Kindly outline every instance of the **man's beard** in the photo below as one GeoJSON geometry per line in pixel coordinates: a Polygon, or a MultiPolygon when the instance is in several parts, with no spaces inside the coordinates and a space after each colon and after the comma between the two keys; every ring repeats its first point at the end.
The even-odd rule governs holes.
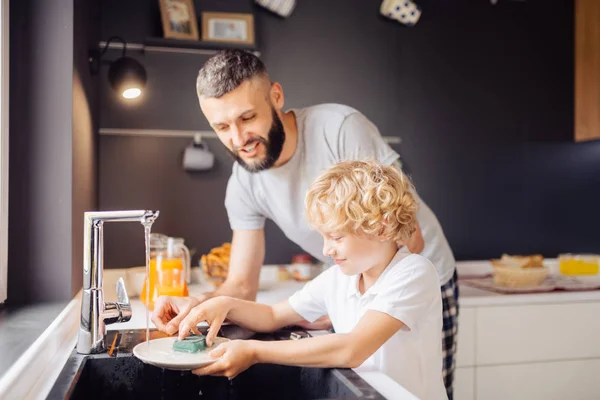
{"type": "Polygon", "coordinates": [[[272,109],[273,121],[271,128],[268,135],[268,140],[260,136],[252,139],[239,148],[234,148],[233,150],[229,150],[230,153],[239,164],[249,172],[254,173],[269,169],[276,163],[282,151],[285,140],[285,131],[281,120],[275,110],[276,109],[272,109]],[[266,153],[264,159],[257,162],[249,164],[244,161],[238,154],[241,148],[256,142],[260,143],[264,146],[266,153]]]}

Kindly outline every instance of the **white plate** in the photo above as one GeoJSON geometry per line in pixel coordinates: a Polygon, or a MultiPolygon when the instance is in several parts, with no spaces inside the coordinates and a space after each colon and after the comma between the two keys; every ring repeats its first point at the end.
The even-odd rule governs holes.
{"type": "Polygon", "coordinates": [[[588,276],[570,276],[560,275],[555,278],[558,288],[565,290],[572,291],[577,291],[596,290],[600,289],[600,279],[596,275],[588,276]]]}
{"type": "Polygon", "coordinates": [[[177,339],[177,337],[166,337],[152,340],[140,343],[134,347],[133,354],[143,362],[149,364],[162,368],[174,370],[191,370],[211,364],[217,360],[210,357],[209,352],[216,348],[220,344],[230,340],[220,337],[215,338],[213,346],[211,348],[195,353],[191,353],[177,352],[173,350],[173,344],[177,339]]]}

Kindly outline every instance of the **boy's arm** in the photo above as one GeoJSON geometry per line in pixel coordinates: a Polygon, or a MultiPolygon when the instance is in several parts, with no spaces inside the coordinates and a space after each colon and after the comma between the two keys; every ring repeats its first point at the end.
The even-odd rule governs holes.
{"type": "Polygon", "coordinates": [[[304,320],[289,304],[287,300],[273,306],[237,299],[230,299],[231,303],[231,307],[227,316],[227,319],[238,325],[245,327],[256,332],[272,332],[285,326],[295,324],[304,320]]]}
{"type": "Polygon", "coordinates": [[[368,310],[349,334],[335,334],[293,341],[281,341],[271,342],[253,341],[254,354],[255,362],[312,367],[324,367],[355,368],[359,366],[387,341],[403,326],[402,322],[387,314],[373,310],[368,310]]]}
{"type": "Polygon", "coordinates": [[[207,321],[211,327],[210,334],[206,337],[209,343],[219,329],[225,318],[227,318],[237,324],[255,331],[270,332],[287,325],[298,323],[307,319],[313,321],[326,314],[324,295],[329,287],[329,283],[335,270],[329,269],[320,274],[287,300],[272,307],[244,300],[221,296],[213,298],[193,308],[179,326],[179,335],[181,339],[187,335],[189,331],[195,329],[197,324],[202,321],[207,321]]]}
{"type": "MultiPolygon", "coordinates": [[[[255,363],[272,363],[316,367],[340,367],[351,368],[359,366],[404,326],[411,328],[427,313],[438,312],[441,324],[441,296],[439,290],[439,279],[434,266],[425,257],[410,257],[402,268],[396,268],[386,275],[386,282],[380,289],[377,296],[369,305],[367,310],[352,331],[346,334],[336,334],[294,341],[262,342],[236,340],[222,344],[210,353],[211,357],[218,358],[213,364],[193,371],[197,374],[223,375],[229,377],[234,377],[255,363]]],[[[288,300],[290,306],[308,321],[312,321],[323,315],[326,311],[321,299],[316,298],[324,291],[331,279],[335,279],[337,270],[330,268],[309,283],[304,290],[298,292],[288,300]]]]}
{"type": "Polygon", "coordinates": [[[199,375],[214,375],[232,378],[256,363],[271,363],[287,365],[314,367],[354,368],[359,366],[398,331],[404,325],[401,321],[385,313],[373,310],[368,310],[361,319],[353,331],[347,334],[335,334],[306,339],[268,342],[258,341],[242,341],[238,340],[223,343],[210,353],[211,357],[218,358],[215,362],[207,366],[194,370],[193,373],[199,375]]]}
{"type": "Polygon", "coordinates": [[[293,324],[303,321],[302,317],[294,311],[287,301],[271,306],[225,296],[219,296],[206,301],[193,308],[183,320],[179,326],[179,339],[186,337],[190,331],[197,332],[197,323],[207,321],[210,326],[207,341],[210,345],[218,333],[225,318],[236,324],[257,332],[272,332],[284,326],[293,324]]]}

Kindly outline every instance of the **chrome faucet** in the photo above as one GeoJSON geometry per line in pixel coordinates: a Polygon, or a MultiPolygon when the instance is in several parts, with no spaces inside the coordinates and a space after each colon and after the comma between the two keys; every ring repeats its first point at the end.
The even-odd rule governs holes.
{"type": "Polygon", "coordinates": [[[159,215],[159,211],[137,210],[130,211],[119,211],[85,212],[84,217],[83,294],[82,298],[80,324],[77,347],[77,352],[81,354],[92,354],[104,352],[106,348],[105,338],[106,334],[106,325],[121,322],[126,322],[130,320],[132,315],[131,307],[123,279],[119,279],[117,283],[117,302],[104,302],[103,285],[103,222],[140,222],[145,226],[150,226],[159,215]]]}

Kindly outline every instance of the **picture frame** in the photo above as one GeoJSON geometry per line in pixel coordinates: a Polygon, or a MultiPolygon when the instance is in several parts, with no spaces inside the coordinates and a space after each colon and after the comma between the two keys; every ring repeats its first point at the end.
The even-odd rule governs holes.
{"type": "Polygon", "coordinates": [[[255,45],[254,15],[250,13],[236,13],[214,12],[202,12],[202,41],[213,42],[236,44],[242,44],[251,46],[255,45]]]}
{"type": "Polygon", "coordinates": [[[159,0],[163,32],[163,36],[166,38],[193,40],[199,40],[199,35],[196,15],[193,0],[159,0]]]}

